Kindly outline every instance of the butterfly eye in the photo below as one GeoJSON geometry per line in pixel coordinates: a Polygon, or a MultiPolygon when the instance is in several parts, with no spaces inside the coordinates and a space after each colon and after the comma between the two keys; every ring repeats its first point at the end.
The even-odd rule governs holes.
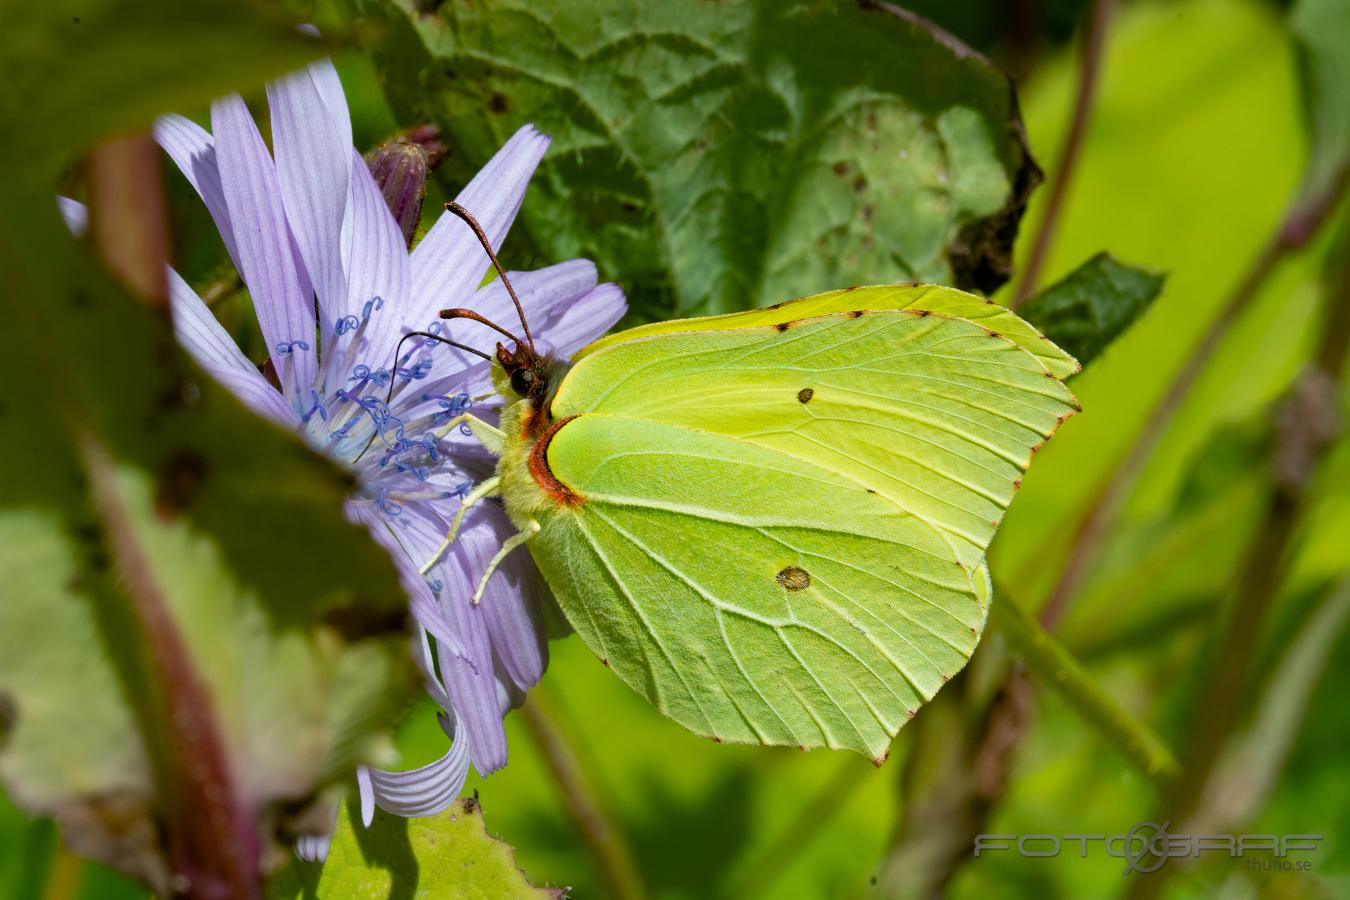
{"type": "Polygon", "coordinates": [[[511,376],[510,383],[514,392],[523,397],[528,395],[530,390],[534,383],[535,377],[533,371],[527,368],[519,368],[511,376]]]}

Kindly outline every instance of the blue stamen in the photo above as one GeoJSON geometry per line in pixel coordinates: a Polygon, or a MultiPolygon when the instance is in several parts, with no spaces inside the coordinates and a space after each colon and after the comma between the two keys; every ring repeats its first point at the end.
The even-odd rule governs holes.
{"type": "Polygon", "coordinates": [[[303,423],[307,423],[317,411],[322,421],[327,422],[329,418],[329,412],[322,404],[320,396],[317,390],[311,388],[312,405],[309,409],[302,417],[303,423]]]}
{"type": "Polygon", "coordinates": [[[432,423],[433,427],[442,427],[454,418],[468,411],[472,405],[472,400],[467,393],[462,393],[452,398],[423,395],[423,400],[435,400],[441,410],[433,416],[432,423]]]}

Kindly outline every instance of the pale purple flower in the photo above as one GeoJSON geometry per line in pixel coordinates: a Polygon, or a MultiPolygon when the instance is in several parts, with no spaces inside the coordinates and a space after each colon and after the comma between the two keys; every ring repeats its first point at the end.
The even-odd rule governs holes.
{"type": "MultiPolygon", "coordinates": [[[[430,815],[447,807],[461,791],[470,761],[484,776],[505,764],[508,752],[501,717],[544,672],[547,660],[540,605],[551,602],[526,552],[512,554],[490,581],[478,607],[469,602],[488,561],[513,530],[495,502],[472,508],[456,543],[424,576],[418,573],[440,545],[462,497],[495,463],[463,429],[445,427],[461,411],[494,421],[500,403],[491,390],[486,362],[423,337],[407,340],[395,364],[394,347],[409,330],[451,335],[436,311],[462,305],[513,329],[516,314],[499,279],[480,288],[490,261],[465,223],[446,212],[411,252],[366,165],[354,148],[346,100],[334,66],[326,60],[269,85],[272,153],[238,95],[214,103],[210,133],[183,117],[165,116],[155,125],[156,138],[203,199],[253,300],[281,392],[258,371],[182,277],[170,272],[174,324],[180,341],[205,368],[260,414],[301,432],[312,447],[351,468],[359,484],[345,511],[389,551],[401,574],[418,630],[414,652],[452,745],[443,759],[410,772],[361,771],[359,779],[366,820],[375,805],[404,816],[430,815]]],[[[569,355],[613,326],[625,309],[624,295],[614,284],[597,285],[596,267],[583,259],[510,275],[534,331],[560,354],[569,355]]],[[[498,246],[522,203],[529,179],[550,139],[525,125],[457,196],[498,246]]],[[[498,336],[477,323],[455,320],[453,338],[491,352],[498,336]]],[[[305,856],[322,856],[323,838],[302,841],[305,856]]],[[[65,200],[61,207],[74,227],[84,211],[65,200]]]]}

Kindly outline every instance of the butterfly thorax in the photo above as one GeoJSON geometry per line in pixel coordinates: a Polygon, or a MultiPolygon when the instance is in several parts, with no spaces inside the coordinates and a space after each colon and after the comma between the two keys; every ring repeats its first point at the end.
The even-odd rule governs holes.
{"type": "Polygon", "coordinates": [[[553,477],[546,460],[547,443],[566,420],[556,422],[550,412],[551,401],[570,364],[547,355],[537,355],[525,348],[519,348],[513,353],[500,344],[491,370],[494,386],[505,402],[499,423],[506,438],[496,472],[500,476],[504,505],[509,516],[520,528],[531,519],[537,519],[551,511],[571,504],[577,499],[553,477]]]}

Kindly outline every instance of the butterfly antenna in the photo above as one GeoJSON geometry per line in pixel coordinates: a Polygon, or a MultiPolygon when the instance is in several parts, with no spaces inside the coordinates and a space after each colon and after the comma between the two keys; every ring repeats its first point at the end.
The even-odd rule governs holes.
{"type": "MultiPolygon", "coordinates": [[[[445,208],[465,222],[475,234],[492,263],[513,302],[523,329],[531,354],[535,352],[532,336],[520,301],[504,269],[500,263],[485,232],[474,216],[456,201],[447,202],[445,208]]],[[[496,330],[505,332],[500,327],[496,330]]]]}
{"type": "MultiPolygon", "coordinates": [[[[520,346],[528,346],[511,332],[500,325],[488,319],[475,311],[463,308],[442,309],[438,314],[441,319],[453,319],[458,318],[467,319],[481,323],[499,332],[520,346]]],[[[534,350],[531,343],[530,348],[534,350]]]]}
{"type": "MultiPolygon", "coordinates": [[[[489,362],[493,361],[492,357],[484,352],[457,342],[426,331],[410,331],[402,337],[396,346],[393,363],[391,367],[390,380],[385,401],[386,407],[391,402],[393,390],[397,376],[398,364],[402,346],[408,339],[416,337],[426,338],[446,344],[479,357],[489,362]]],[[[378,428],[361,452],[353,461],[353,464],[361,459],[370,448],[379,433],[378,428]]]]}

